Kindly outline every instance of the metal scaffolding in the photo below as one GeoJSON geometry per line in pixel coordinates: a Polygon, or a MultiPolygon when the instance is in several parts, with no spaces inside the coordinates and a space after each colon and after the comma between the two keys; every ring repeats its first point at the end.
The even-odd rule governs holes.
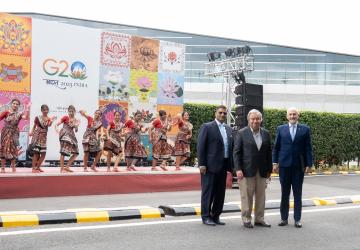
{"type": "MultiPolygon", "coordinates": [[[[207,76],[219,77],[220,76],[224,78],[223,85],[223,91],[225,86],[225,94],[222,95],[223,101],[229,110],[232,110],[234,93],[233,92],[234,88],[237,83],[234,79],[234,76],[242,72],[250,72],[254,70],[254,57],[249,55],[243,55],[237,57],[214,61],[209,62],[205,64],[205,71],[204,75],[207,76]]],[[[227,112],[227,124],[233,126],[235,122],[235,119],[232,112],[227,112]]]]}

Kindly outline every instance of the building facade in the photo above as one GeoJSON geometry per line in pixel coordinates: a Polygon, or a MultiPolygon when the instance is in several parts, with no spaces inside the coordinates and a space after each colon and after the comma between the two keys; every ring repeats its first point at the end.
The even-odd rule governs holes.
{"type": "Polygon", "coordinates": [[[347,55],[304,49],[280,46],[269,44],[207,36],[161,30],[117,24],[100,22],[32,13],[13,13],[51,21],[60,22],[123,33],[179,43],[186,44],[185,87],[184,101],[194,103],[205,103],[220,104],[224,102],[224,79],[220,77],[208,77],[204,75],[205,63],[209,62],[206,53],[215,51],[222,52],[231,47],[239,47],[247,45],[251,47],[254,55],[254,71],[245,74],[247,82],[263,85],[264,93],[264,108],[286,108],[292,105],[302,110],[324,111],[342,113],[360,113],[360,56],[347,55]]]}

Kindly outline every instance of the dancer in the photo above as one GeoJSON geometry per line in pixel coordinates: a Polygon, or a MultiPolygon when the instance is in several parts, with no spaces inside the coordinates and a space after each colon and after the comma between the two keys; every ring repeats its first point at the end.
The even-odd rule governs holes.
{"type": "Polygon", "coordinates": [[[136,171],[135,167],[138,160],[147,158],[147,154],[143,145],[141,144],[140,135],[141,132],[145,133],[148,130],[140,124],[142,117],[141,112],[137,111],[134,116],[134,120],[130,119],[125,123],[126,129],[126,134],[124,146],[125,150],[125,157],[128,171],[136,171]]]}
{"type": "Polygon", "coordinates": [[[20,153],[21,148],[19,144],[19,130],[18,126],[21,119],[28,119],[29,115],[28,107],[29,109],[29,104],[25,105],[24,112],[19,112],[20,101],[17,99],[12,99],[10,109],[5,111],[0,114],[0,121],[4,119],[4,126],[1,131],[0,147],[1,169],[1,173],[5,173],[6,160],[10,160],[11,164],[12,172],[16,172],[16,167],[15,163],[16,159],[20,153]]]}
{"type": "Polygon", "coordinates": [[[75,134],[78,130],[79,122],[75,117],[76,108],[71,104],[68,108],[68,116],[62,117],[60,121],[56,125],[55,129],[58,133],[58,126],[63,125],[63,126],[59,133],[60,149],[60,172],[63,173],[69,172],[73,172],[70,167],[78,155],[79,153],[77,140],[75,134]],[[64,164],[64,160],[65,156],[70,156],[65,168],[64,164]]]}
{"type": "Polygon", "coordinates": [[[159,110],[159,118],[155,119],[152,123],[149,134],[150,141],[152,142],[153,159],[152,164],[152,168],[151,170],[155,171],[159,170],[156,167],[158,160],[162,161],[160,168],[167,172],[166,165],[171,156],[173,152],[173,148],[167,141],[167,132],[171,130],[171,117],[169,114],[168,118],[165,110],[159,110]]]}
{"type": "Polygon", "coordinates": [[[32,130],[29,134],[30,137],[32,137],[31,142],[29,146],[29,152],[32,157],[32,173],[38,173],[43,172],[41,165],[45,159],[47,147],[47,137],[48,129],[56,118],[56,116],[48,117],[49,108],[46,104],[42,104],[41,109],[42,115],[35,117],[34,124],[32,130]]]}
{"type": "Polygon", "coordinates": [[[89,155],[93,156],[94,160],[91,168],[94,172],[98,171],[96,167],[98,162],[99,162],[101,155],[100,141],[99,139],[100,133],[99,133],[102,126],[101,118],[101,114],[102,114],[100,110],[96,110],[94,116],[94,118],[86,114],[87,113],[83,110],[82,109],[79,113],[84,117],[87,119],[88,125],[87,123],[87,128],[83,136],[82,145],[83,143],[84,155],[83,161],[84,167],[84,172],[88,172],[88,165],[89,155]]]}
{"type": "Polygon", "coordinates": [[[114,172],[118,172],[118,165],[121,159],[122,154],[121,137],[123,136],[122,131],[124,127],[124,125],[120,120],[121,116],[119,111],[115,111],[114,116],[114,121],[109,122],[108,129],[107,127],[105,138],[104,149],[107,153],[107,171],[110,172],[111,170],[110,165],[111,167],[111,159],[113,155],[116,155],[117,157],[115,161],[114,166],[112,171],[114,172]]]}
{"type": "Polygon", "coordinates": [[[183,113],[178,115],[176,120],[175,121],[172,125],[178,125],[179,131],[177,134],[175,142],[174,152],[174,156],[176,156],[176,166],[175,171],[181,170],[180,165],[182,165],[186,160],[186,159],[190,157],[190,143],[192,135],[192,130],[193,126],[189,121],[189,113],[187,112],[183,112],[183,113]]]}

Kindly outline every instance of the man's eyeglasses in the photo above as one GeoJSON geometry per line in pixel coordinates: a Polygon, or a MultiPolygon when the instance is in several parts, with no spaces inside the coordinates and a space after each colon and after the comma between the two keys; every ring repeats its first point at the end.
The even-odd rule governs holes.
{"type": "Polygon", "coordinates": [[[227,112],[219,112],[220,115],[224,114],[222,115],[227,115],[227,112]]]}

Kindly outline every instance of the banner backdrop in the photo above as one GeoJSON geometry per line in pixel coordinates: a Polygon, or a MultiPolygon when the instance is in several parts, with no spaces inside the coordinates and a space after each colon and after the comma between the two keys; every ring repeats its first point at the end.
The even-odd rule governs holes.
{"type": "MultiPolygon", "coordinates": [[[[33,19],[32,28],[33,28],[32,63],[32,74],[31,97],[32,102],[31,111],[31,126],[35,117],[41,113],[40,108],[41,104],[47,104],[50,109],[49,116],[56,115],[57,117],[56,123],[65,115],[67,115],[67,109],[69,105],[74,105],[77,111],[84,109],[91,115],[98,108],[99,88],[99,66],[100,56],[98,52],[100,47],[100,30],[92,29],[66,24],[33,19]]],[[[47,159],[55,159],[59,158],[59,149],[60,149],[58,136],[53,126],[49,129],[47,142],[48,148],[47,159]]],[[[83,153],[81,141],[87,125],[86,120],[77,113],[76,116],[80,121],[79,131],[75,134],[78,140],[80,154],[79,159],[83,153]]]]}
{"type": "MultiPolygon", "coordinates": [[[[28,135],[29,129],[33,126],[34,118],[41,114],[40,106],[46,103],[50,109],[49,116],[57,115],[57,120],[49,130],[47,143],[48,147],[46,159],[59,159],[59,139],[54,127],[63,116],[67,114],[68,105],[74,105],[77,111],[76,117],[80,122],[79,130],[76,134],[79,146],[80,160],[83,154],[82,143],[82,138],[87,125],[86,119],[80,116],[78,111],[84,109],[91,117],[99,107],[103,111],[102,120],[105,128],[112,119],[115,110],[120,111],[122,122],[131,117],[139,110],[143,115],[143,125],[148,127],[160,109],[164,109],[173,116],[182,111],[184,86],[185,45],[141,37],[66,24],[62,23],[0,13],[0,101],[2,111],[9,108],[8,104],[12,98],[20,99],[22,106],[27,103],[31,103],[30,120],[22,121],[19,126],[20,130],[20,144],[25,151],[29,140],[28,135]]],[[[142,142],[151,158],[151,146],[146,135],[142,135],[142,142]]],[[[175,136],[178,128],[173,128],[169,135],[170,139],[175,136]]],[[[19,157],[20,161],[25,159],[25,152],[19,157]]]]}

